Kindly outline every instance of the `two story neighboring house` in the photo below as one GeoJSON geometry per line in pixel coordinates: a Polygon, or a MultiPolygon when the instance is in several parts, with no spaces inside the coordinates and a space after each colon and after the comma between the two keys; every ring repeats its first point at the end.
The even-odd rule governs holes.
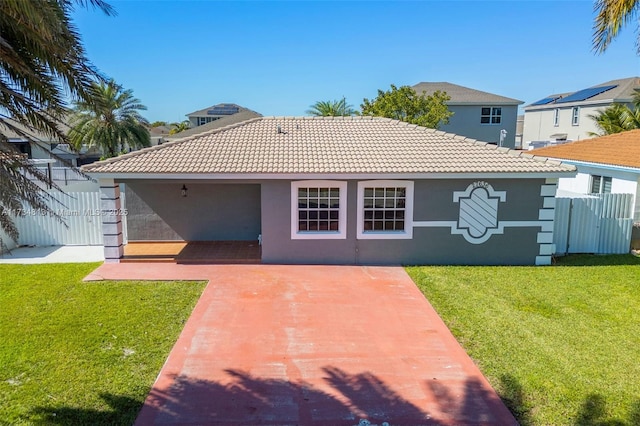
{"type": "MultiPolygon", "coordinates": [[[[189,115],[192,126],[188,129],[181,132],[170,135],[164,135],[164,141],[171,141],[191,136],[244,121],[255,118],[262,117],[262,115],[256,112],[243,107],[238,107],[237,105],[232,109],[227,109],[227,111],[237,111],[230,114],[217,116],[214,120],[209,121],[204,124],[194,127],[191,115],[189,115]]],[[[213,107],[208,109],[210,111],[218,111],[220,110],[213,107]]],[[[233,105],[231,104],[218,104],[221,105],[233,105]]]]}
{"type": "Polygon", "coordinates": [[[590,133],[597,133],[598,129],[595,122],[589,115],[594,115],[615,103],[632,105],[634,90],[640,88],[640,77],[632,77],[623,79],[613,80],[584,89],[573,92],[551,94],[529,105],[524,108],[525,114],[523,137],[524,148],[537,148],[555,142],[575,141],[590,138],[590,133]]]}
{"type": "Polygon", "coordinates": [[[451,98],[447,103],[448,109],[454,113],[448,124],[440,126],[439,130],[511,148],[515,148],[517,112],[518,105],[523,104],[523,101],[494,94],[446,82],[421,82],[412,87],[418,95],[423,93],[430,95],[437,91],[446,92],[451,98]]]}
{"type": "Polygon", "coordinates": [[[188,119],[191,125],[190,127],[193,128],[204,125],[228,116],[236,114],[246,109],[236,104],[228,103],[222,103],[187,114],[188,119]]]}

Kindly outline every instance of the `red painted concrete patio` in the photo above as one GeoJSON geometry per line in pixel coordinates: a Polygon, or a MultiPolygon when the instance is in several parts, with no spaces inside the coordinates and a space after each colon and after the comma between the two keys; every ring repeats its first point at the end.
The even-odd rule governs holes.
{"type": "Polygon", "coordinates": [[[136,425],[357,425],[363,418],[378,426],[387,421],[390,425],[513,425],[517,423],[494,391],[402,268],[396,267],[242,265],[103,264],[86,279],[165,279],[210,280],[205,290],[166,362],[137,419],[136,425]]]}

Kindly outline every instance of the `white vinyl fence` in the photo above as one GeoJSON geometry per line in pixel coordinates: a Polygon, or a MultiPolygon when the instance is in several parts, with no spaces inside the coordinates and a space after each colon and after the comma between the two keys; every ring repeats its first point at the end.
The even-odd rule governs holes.
{"type": "Polygon", "coordinates": [[[583,253],[608,254],[617,254],[628,253],[630,249],[631,233],[633,225],[632,194],[593,194],[572,198],[556,197],[554,235],[554,243],[556,247],[556,254],[583,253]]]}
{"type": "Polygon", "coordinates": [[[23,210],[24,216],[15,217],[15,222],[19,232],[19,245],[34,245],[38,246],[59,245],[103,245],[101,217],[101,209],[100,192],[71,192],[65,193],[55,192],[51,194],[53,198],[47,202],[48,206],[62,217],[63,222],[59,221],[56,217],[49,215],[44,212],[35,210],[25,205],[23,210]]]}

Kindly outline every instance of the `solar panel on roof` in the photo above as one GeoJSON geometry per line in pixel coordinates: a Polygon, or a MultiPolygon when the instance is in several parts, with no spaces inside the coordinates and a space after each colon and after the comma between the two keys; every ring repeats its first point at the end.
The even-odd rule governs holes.
{"type": "Polygon", "coordinates": [[[602,86],[584,89],[574,93],[568,96],[557,101],[557,103],[563,103],[581,101],[585,100],[612,89],[613,88],[617,87],[617,85],[611,85],[607,86],[602,86]]]}
{"type": "Polygon", "coordinates": [[[535,102],[531,104],[532,106],[539,105],[545,105],[550,103],[560,98],[560,96],[557,96],[553,97],[548,97],[535,102]]]}
{"type": "Polygon", "coordinates": [[[209,115],[231,115],[235,114],[239,112],[239,107],[233,106],[216,106],[206,112],[209,115]]]}

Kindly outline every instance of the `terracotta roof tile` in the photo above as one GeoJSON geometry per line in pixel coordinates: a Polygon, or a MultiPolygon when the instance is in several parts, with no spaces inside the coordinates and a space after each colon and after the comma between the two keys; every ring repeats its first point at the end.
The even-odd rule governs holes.
{"type": "Polygon", "coordinates": [[[535,173],[572,171],[573,167],[531,158],[496,146],[389,119],[369,117],[260,117],[190,137],[85,166],[83,170],[92,173],[197,173],[205,174],[222,173],[298,174],[319,173],[507,173],[535,173]]]}
{"type": "Polygon", "coordinates": [[[636,168],[640,169],[640,129],[620,133],[553,146],[536,149],[528,152],[538,155],[561,159],[580,161],[636,168]]]}

